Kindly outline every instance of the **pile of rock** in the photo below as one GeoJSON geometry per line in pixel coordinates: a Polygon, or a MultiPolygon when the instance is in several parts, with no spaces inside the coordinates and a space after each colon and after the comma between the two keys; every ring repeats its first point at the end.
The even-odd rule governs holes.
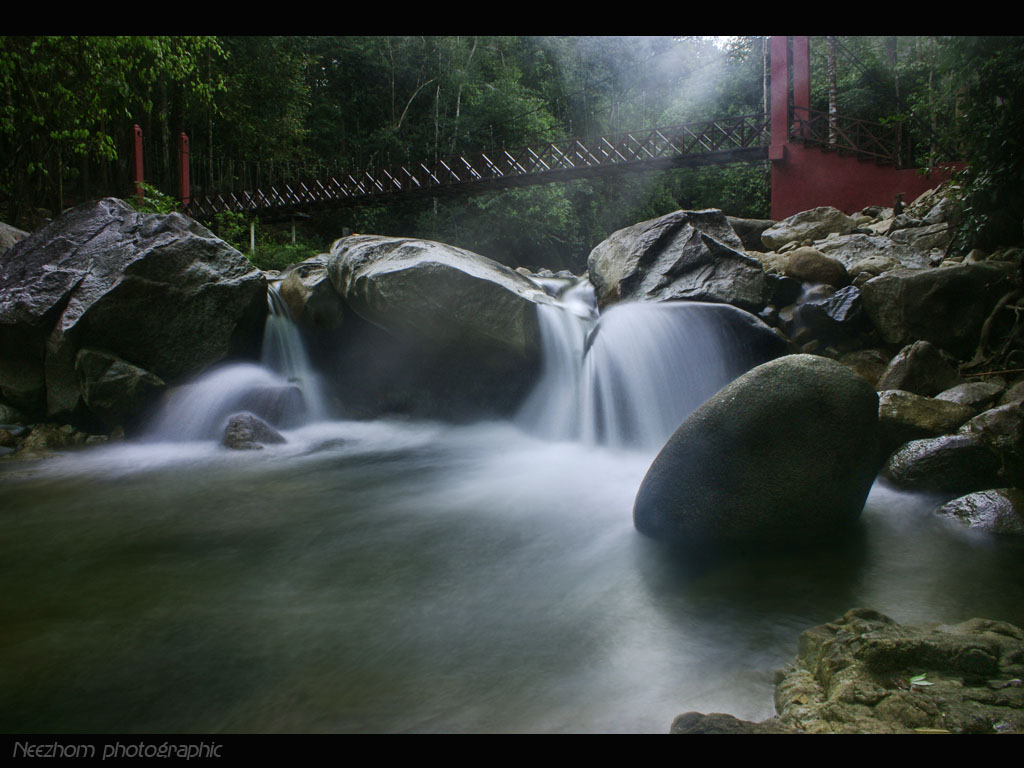
{"type": "MultiPolygon", "coordinates": [[[[619,231],[593,250],[588,265],[602,305],[627,299],[660,301],[691,298],[729,303],[755,313],[788,340],[791,350],[831,358],[851,369],[877,391],[877,442],[863,441],[885,476],[898,486],[954,495],[973,494],[942,507],[943,516],[1006,533],[1024,528],[1016,488],[1024,485],[1023,377],[980,374],[985,344],[991,343],[996,328],[1016,311],[1012,301],[1021,295],[1021,248],[953,257],[946,253],[958,219],[948,186],[924,194],[901,213],[874,205],[851,217],[833,208],[816,208],[775,223],[728,219],[716,211],[678,212],[619,231]]],[[[670,539],[688,538],[691,530],[672,515],[655,523],[648,520],[648,508],[699,508],[699,499],[713,496],[706,483],[679,480],[686,474],[673,470],[674,483],[648,482],[638,497],[635,516],[639,529],[670,539]],[[650,496],[651,484],[661,490],[650,496]]],[[[746,410],[719,404],[736,442],[720,455],[740,455],[751,441],[765,457],[778,454],[794,430],[778,430],[777,440],[768,442],[746,410]]],[[[707,432],[694,423],[683,426],[664,450],[680,458],[708,448],[707,432]]],[[[799,490],[774,479],[763,490],[781,499],[794,499],[799,490]]],[[[853,469],[838,479],[843,487],[861,487],[853,469]]],[[[730,390],[730,398],[740,403],[751,397],[752,392],[730,390]]],[[[654,467],[683,463],[666,455],[654,467]]],[[[798,396],[812,403],[818,396],[810,391],[798,396]]],[[[740,471],[721,483],[742,481],[740,471]]],[[[713,462],[718,468],[731,465],[720,457],[713,462]]]]}
{"type": "Polygon", "coordinates": [[[795,662],[778,676],[775,691],[776,719],[753,724],[727,715],[704,715],[692,712],[677,717],[670,732],[676,733],[1024,733],[1024,630],[1004,622],[976,619],[953,625],[902,626],[874,610],[861,608],[848,611],[842,618],[802,633],[795,662]]]}

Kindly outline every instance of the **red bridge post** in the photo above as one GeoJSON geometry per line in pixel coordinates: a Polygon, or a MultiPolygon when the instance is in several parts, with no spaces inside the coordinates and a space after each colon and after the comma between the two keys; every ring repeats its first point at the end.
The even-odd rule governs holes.
{"type": "MultiPolygon", "coordinates": [[[[789,115],[789,50],[787,36],[771,36],[770,41],[770,139],[769,158],[772,163],[784,161],[788,139],[789,115]]],[[[774,172],[773,174],[773,201],[774,199],[774,172]]]]}
{"type": "Polygon", "coordinates": [[[930,178],[919,175],[915,169],[898,169],[892,166],[883,166],[805,144],[803,129],[796,135],[790,135],[792,109],[796,109],[795,117],[805,120],[809,119],[810,93],[809,40],[808,36],[773,36],[770,40],[770,109],[771,219],[780,220],[799,212],[820,206],[832,206],[848,214],[854,213],[869,205],[892,205],[897,194],[909,201],[948,178],[949,172],[933,172],[930,178]]]}
{"type": "Polygon", "coordinates": [[[187,134],[182,132],[179,137],[179,193],[178,197],[187,211],[191,201],[190,190],[190,157],[189,140],[187,134]]]}

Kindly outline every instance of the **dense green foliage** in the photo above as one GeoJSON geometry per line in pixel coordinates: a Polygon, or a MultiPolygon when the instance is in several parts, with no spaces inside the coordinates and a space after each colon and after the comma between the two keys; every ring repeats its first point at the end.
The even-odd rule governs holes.
{"type": "MultiPolygon", "coordinates": [[[[176,195],[176,136],[185,131],[191,140],[191,177],[194,193],[247,188],[304,174],[433,160],[455,153],[684,122],[723,115],[761,112],[764,108],[764,37],[731,37],[727,44],[697,37],[364,36],[360,37],[0,37],[0,199],[9,221],[31,227],[42,216],[98,194],[130,195],[128,138],[134,122],[145,132],[146,180],[164,194],[176,195]]],[[[973,163],[965,180],[967,224],[1004,240],[1014,220],[1020,237],[1020,197],[1010,179],[1019,177],[1021,43],[1016,38],[875,37],[812,38],[812,108],[828,109],[830,62],[835,75],[838,110],[844,115],[897,124],[921,161],[932,163],[960,154],[973,163]]],[[[345,230],[436,238],[482,252],[511,264],[580,268],[590,248],[614,229],[682,207],[720,207],[733,215],[763,217],[768,211],[767,167],[740,164],[571,182],[464,197],[322,212],[301,225],[305,239],[325,245],[345,230]]],[[[261,221],[260,231],[278,245],[288,239],[270,223],[261,221]]],[[[242,221],[240,242],[248,248],[248,221],[242,221]]]]}

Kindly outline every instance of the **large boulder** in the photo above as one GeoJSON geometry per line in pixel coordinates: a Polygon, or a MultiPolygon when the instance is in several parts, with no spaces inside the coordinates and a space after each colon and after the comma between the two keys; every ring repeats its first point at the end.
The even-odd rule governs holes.
{"type": "Polygon", "coordinates": [[[331,283],[361,322],[345,322],[346,360],[336,366],[348,405],[368,391],[377,401],[365,404],[369,411],[405,410],[421,415],[460,417],[478,412],[512,413],[534,381],[539,363],[540,343],[537,304],[554,302],[536,284],[505,266],[477,254],[440,243],[404,238],[358,235],[338,239],[332,247],[328,267],[331,283]]]}
{"type": "Polygon", "coordinates": [[[715,394],[678,428],[652,464],[638,492],[633,510],[636,529],[655,538],[699,549],[790,543],[836,533],[858,519],[877,471],[878,397],[868,383],[846,366],[828,359],[809,355],[790,355],[756,367],[715,394]]]}
{"type": "Polygon", "coordinates": [[[15,244],[0,261],[0,397],[36,416],[70,417],[89,412],[83,403],[82,383],[95,377],[77,370],[79,352],[87,347],[171,384],[192,376],[225,357],[257,354],[266,310],[266,284],[261,274],[237,251],[196,222],[181,215],[139,214],[121,200],[109,198],[72,208],[33,235],[15,244]]]}
{"type": "Polygon", "coordinates": [[[588,259],[589,276],[596,289],[598,303],[602,307],[624,300],[691,300],[731,304],[756,314],[766,305],[772,291],[760,261],[743,253],[743,245],[720,210],[679,211],[617,231],[593,249],[588,259]]]}
{"type": "Polygon", "coordinates": [[[862,287],[861,294],[865,310],[884,341],[890,344],[903,345],[922,339],[960,358],[969,357],[974,351],[979,339],[982,325],[1000,298],[1013,288],[1015,268],[1011,265],[986,262],[923,270],[900,269],[889,272],[867,281],[862,287]]]}

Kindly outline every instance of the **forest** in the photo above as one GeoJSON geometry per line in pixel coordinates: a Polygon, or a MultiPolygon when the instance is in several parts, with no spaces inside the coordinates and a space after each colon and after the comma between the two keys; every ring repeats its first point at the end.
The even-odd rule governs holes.
{"type": "MultiPolygon", "coordinates": [[[[190,137],[192,194],[250,188],[253,182],[430,160],[456,153],[765,111],[766,37],[312,36],[103,36],[0,37],[0,208],[8,223],[30,230],[69,205],[105,195],[130,197],[130,136],[134,123],[143,128],[148,207],[172,210],[177,187],[177,136],[190,137]]],[[[964,215],[962,246],[1020,240],[1024,200],[1019,190],[1024,44],[1021,38],[928,36],[812,36],[812,107],[873,121],[902,123],[918,148],[916,159],[924,166],[956,158],[971,163],[961,180],[964,215]]],[[[512,264],[578,269],[592,245],[622,226],[681,208],[717,207],[737,216],[766,217],[769,191],[767,165],[741,164],[563,183],[470,196],[323,212],[299,223],[299,242],[292,246],[289,226],[260,221],[257,264],[276,268],[322,248],[345,230],[443,240],[512,264]]],[[[241,215],[224,215],[210,223],[220,235],[247,249],[249,222],[241,215]]]]}

